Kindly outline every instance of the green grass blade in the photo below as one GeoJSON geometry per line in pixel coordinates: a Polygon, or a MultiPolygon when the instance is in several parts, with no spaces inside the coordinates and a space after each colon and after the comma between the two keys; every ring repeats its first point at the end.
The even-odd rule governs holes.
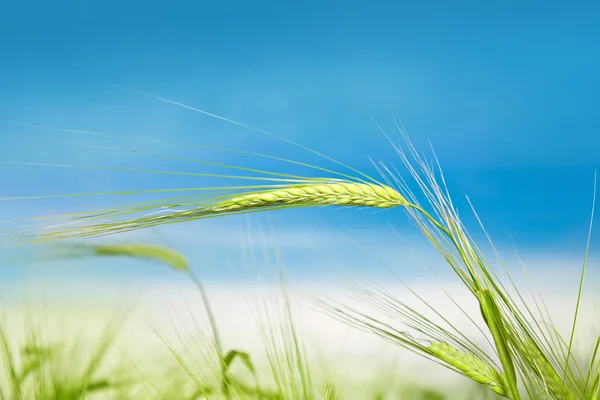
{"type": "Polygon", "coordinates": [[[187,260],[182,254],[171,249],[163,246],[140,243],[127,243],[125,244],[65,244],[55,247],[58,252],[45,257],[46,260],[64,259],[75,259],[85,257],[128,257],[144,259],[156,261],[163,263],[178,271],[189,272],[189,266],[187,260]]]}

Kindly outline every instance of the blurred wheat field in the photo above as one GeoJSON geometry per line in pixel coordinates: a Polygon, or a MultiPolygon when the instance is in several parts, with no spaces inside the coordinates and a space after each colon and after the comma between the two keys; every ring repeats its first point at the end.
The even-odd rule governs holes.
{"type": "MultiPolygon", "coordinates": [[[[29,324],[35,321],[42,324],[42,332],[49,343],[76,343],[80,346],[75,358],[86,359],[85,349],[92,350],[104,335],[109,322],[114,321],[118,331],[114,348],[104,361],[99,373],[113,374],[119,367],[131,373],[133,366],[154,385],[166,387],[179,379],[189,387],[193,386],[177,366],[164,341],[179,349],[187,347],[201,363],[210,357],[207,339],[199,337],[200,333],[207,334],[209,326],[202,308],[202,299],[192,284],[135,283],[124,285],[105,283],[101,285],[83,281],[75,285],[62,285],[57,281],[44,284],[44,303],[40,301],[40,291],[29,285],[30,295],[16,293],[3,305],[3,326],[11,338],[25,343],[29,324]],[[15,301],[20,296],[30,298],[29,304],[15,301]],[[160,340],[157,332],[165,336],[160,340]]],[[[417,356],[398,349],[371,334],[354,330],[310,307],[302,298],[302,293],[317,290],[343,299],[347,293],[332,283],[331,287],[297,287],[287,290],[293,301],[302,340],[306,345],[316,386],[325,385],[326,377],[335,377],[338,398],[349,399],[375,398],[377,391],[394,400],[401,388],[430,387],[433,382],[452,399],[465,398],[465,381],[439,366],[431,365],[417,356]]],[[[277,326],[282,316],[275,311],[280,289],[276,286],[243,284],[235,285],[213,285],[206,286],[225,348],[243,350],[250,354],[263,384],[272,385],[269,366],[256,318],[270,316],[269,323],[277,326]],[[271,303],[271,313],[262,305],[268,298],[271,303]]],[[[476,335],[475,329],[444,296],[440,296],[438,286],[429,282],[412,282],[410,286],[426,298],[449,319],[463,321],[457,325],[468,335],[476,335]]],[[[558,326],[568,332],[570,309],[564,305],[572,301],[574,289],[557,291],[548,285],[543,291],[556,294],[546,298],[558,326]]],[[[446,284],[454,299],[476,316],[477,307],[463,290],[456,285],[446,284]]],[[[589,326],[582,330],[594,337],[595,313],[592,308],[582,311],[589,326]]],[[[401,286],[393,287],[388,285],[388,290],[405,294],[408,302],[411,296],[401,286]]],[[[249,379],[247,372],[239,366],[233,370],[243,379],[249,379]]],[[[147,398],[159,398],[157,390],[147,389],[147,398]]],[[[583,333],[580,344],[592,342],[583,333]]],[[[415,307],[426,310],[415,301],[415,307]]],[[[141,378],[140,386],[148,385],[141,378]]]]}

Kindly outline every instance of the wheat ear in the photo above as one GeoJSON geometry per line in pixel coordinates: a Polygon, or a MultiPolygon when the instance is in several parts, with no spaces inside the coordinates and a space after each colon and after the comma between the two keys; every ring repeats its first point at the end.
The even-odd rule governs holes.
{"type": "Polygon", "coordinates": [[[524,340],[523,345],[524,350],[523,353],[528,365],[530,365],[536,375],[542,379],[549,393],[557,399],[566,400],[575,400],[575,396],[568,388],[548,359],[542,354],[537,346],[531,340],[524,340]]]}
{"type": "Polygon", "coordinates": [[[359,206],[379,208],[389,208],[408,205],[406,199],[395,190],[388,186],[360,183],[341,182],[337,183],[312,185],[299,185],[286,187],[276,190],[272,190],[250,193],[236,196],[228,200],[223,201],[207,210],[202,212],[222,213],[249,210],[255,208],[260,208],[278,206],[325,206],[329,205],[340,206],[359,206]]]}
{"type": "Polygon", "coordinates": [[[138,217],[118,218],[126,214],[140,212],[135,205],[128,208],[128,212],[109,210],[77,214],[75,217],[69,216],[68,222],[61,226],[60,224],[42,228],[30,242],[72,238],[91,237],[167,224],[176,223],[227,215],[296,207],[339,206],[367,207],[384,209],[411,205],[399,192],[389,186],[338,180],[334,182],[308,183],[280,186],[273,189],[233,194],[182,204],[162,204],[154,206],[164,211],[160,214],[155,212],[138,217]]]}
{"type": "Polygon", "coordinates": [[[426,348],[430,354],[458,370],[467,377],[476,382],[483,384],[488,385],[493,392],[505,397],[510,398],[504,386],[504,378],[498,371],[489,364],[480,358],[466,352],[460,350],[446,343],[440,342],[433,342],[426,348]]]}

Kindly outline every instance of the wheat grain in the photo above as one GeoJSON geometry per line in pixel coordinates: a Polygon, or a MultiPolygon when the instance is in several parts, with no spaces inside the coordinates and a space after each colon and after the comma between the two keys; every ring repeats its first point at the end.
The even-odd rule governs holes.
{"type": "Polygon", "coordinates": [[[483,384],[488,385],[493,392],[505,397],[510,398],[504,387],[504,378],[496,369],[480,358],[468,353],[457,349],[449,344],[441,342],[433,342],[427,348],[428,352],[432,355],[450,365],[458,370],[466,376],[476,382],[483,384]]]}

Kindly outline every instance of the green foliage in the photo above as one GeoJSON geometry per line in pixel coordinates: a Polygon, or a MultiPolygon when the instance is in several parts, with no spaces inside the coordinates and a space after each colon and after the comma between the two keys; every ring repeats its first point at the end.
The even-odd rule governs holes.
{"type": "Polygon", "coordinates": [[[112,329],[107,329],[93,348],[88,345],[62,343],[53,345],[46,343],[43,330],[32,321],[29,321],[30,333],[23,344],[11,338],[4,325],[0,328],[0,336],[2,364],[5,374],[0,390],[0,399],[13,400],[82,400],[94,395],[105,393],[118,393],[132,383],[123,370],[116,368],[107,373],[102,371],[114,334],[112,329]]]}

